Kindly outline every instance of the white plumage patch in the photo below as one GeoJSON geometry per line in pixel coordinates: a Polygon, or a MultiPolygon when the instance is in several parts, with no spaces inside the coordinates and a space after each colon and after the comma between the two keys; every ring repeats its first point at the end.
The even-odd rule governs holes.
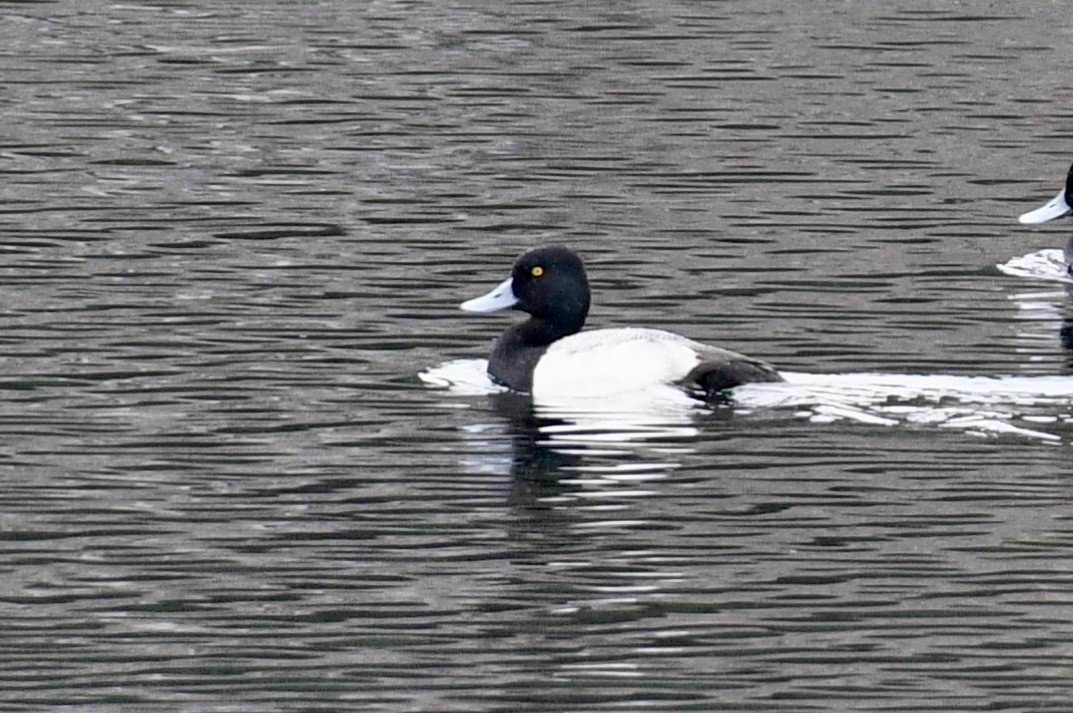
{"type": "Polygon", "coordinates": [[[672,333],[659,330],[638,328],[621,328],[586,331],[556,341],[547,349],[534,370],[532,392],[538,398],[601,396],[661,384],[670,384],[683,378],[700,362],[699,351],[704,348],[701,344],[672,333]]]}

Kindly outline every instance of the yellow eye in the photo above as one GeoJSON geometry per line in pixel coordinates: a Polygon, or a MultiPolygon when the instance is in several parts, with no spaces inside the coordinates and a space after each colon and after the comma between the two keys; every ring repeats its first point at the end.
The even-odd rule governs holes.
{"type": "Polygon", "coordinates": [[[535,278],[541,277],[544,273],[543,267],[539,266],[534,266],[530,271],[530,275],[535,278]]]}

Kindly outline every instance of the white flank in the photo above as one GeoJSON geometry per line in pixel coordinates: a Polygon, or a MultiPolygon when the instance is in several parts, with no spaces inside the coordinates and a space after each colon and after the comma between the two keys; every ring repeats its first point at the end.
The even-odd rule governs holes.
{"type": "Polygon", "coordinates": [[[535,398],[588,397],[609,395],[660,384],[669,384],[684,378],[700,361],[698,351],[702,345],[672,333],[652,329],[625,328],[586,331],[557,341],[549,347],[534,371],[532,392],[535,398]]]}

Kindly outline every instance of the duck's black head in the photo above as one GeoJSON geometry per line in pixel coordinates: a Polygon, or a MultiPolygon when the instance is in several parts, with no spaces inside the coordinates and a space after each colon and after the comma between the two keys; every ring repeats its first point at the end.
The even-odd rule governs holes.
{"type": "Polygon", "coordinates": [[[534,337],[539,333],[546,342],[580,331],[585,321],[590,304],[590,291],[584,267],[579,257],[569,249],[559,246],[546,246],[527,251],[516,260],[510,277],[486,295],[465,302],[461,306],[464,311],[487,312],[510,308],[526,312],[533,317],[529,328],[534,337]]]}
{"type": "Polygon", "coordinates": [[[557,246],[547,246],[528,251],[519,257],[512,270],[512,290],[518,299],[512,308],[526,312],[541,321],[558,326],[566,334],[576,333],[584,324],[590,305],[590,291],[584,267],[579,257],[568,248],[557,246]]]}

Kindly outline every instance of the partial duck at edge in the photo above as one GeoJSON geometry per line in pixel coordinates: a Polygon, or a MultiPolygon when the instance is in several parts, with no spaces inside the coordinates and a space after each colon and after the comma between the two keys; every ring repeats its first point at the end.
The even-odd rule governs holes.
{"type": "MultiPolygon", "coordinates": [[[[1065,186],[1055,197],[1042,206],[1019,216],[1019,222],[1023,224],[1041,224],[1057,218],[1069,215],[1073,210],[1073,166],[1071,166],[1066,178],[1065,186]]],[[[1073,274],[1073,236],[1070,237],[1064,252],[1067,271],[1073,274]]]]}

